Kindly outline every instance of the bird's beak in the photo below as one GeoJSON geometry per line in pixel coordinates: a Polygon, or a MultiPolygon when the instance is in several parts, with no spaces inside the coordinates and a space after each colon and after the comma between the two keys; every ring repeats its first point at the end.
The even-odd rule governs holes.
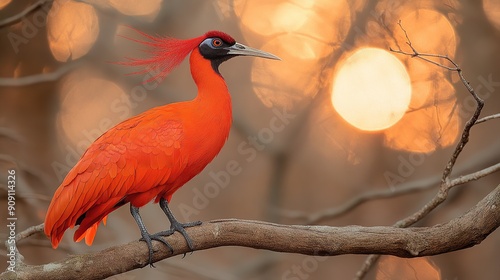
{"type": "Polygon", "coordinates": [[[281,60],[280,58],[272,54],[256,49],[249,47],[239,43],[236,43],[230,47],[224,48],[228,50],[227,54],[232,55],[252,56],[266,58],[270,59],[281,60]]]}

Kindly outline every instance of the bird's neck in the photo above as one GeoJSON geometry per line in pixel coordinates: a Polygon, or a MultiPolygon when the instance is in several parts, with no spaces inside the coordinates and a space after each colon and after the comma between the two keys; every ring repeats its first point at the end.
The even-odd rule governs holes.
{"type": "Polygon", "coordinates": [[[198,49],[196,49],[191,53],[190,60],[190,67],[192,76],[198,88],[198,95],[192,102],[194,106],[204,121],[207,121],[212,129],[217,129],[220,134],[227,138],[232,120],[232,108],[230,95],[226,84],[222,76],[214,69],[210,60],[206,59],[200,54],[198,49]]]}
{"type": "Polygon", "coordinates": [[[222,76],[214,69],[210,60],[206,59],[202,56],[197,48],[192,51],[190,58],[190,67],[192,76],[198,88],[198,95],[196,98],[198,101],[206,103],[210,102],[214,102],[219,104],[227,101],[230,105],[230,97],[227,86],[222,76]]]}

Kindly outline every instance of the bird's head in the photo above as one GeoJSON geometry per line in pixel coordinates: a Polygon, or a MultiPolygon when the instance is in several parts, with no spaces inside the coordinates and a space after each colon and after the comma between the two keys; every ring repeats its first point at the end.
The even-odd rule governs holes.
{"type": "Polygon", "coordinates": [[[162,80],[177,66],[183,61],[188,54],[197,49],[203,58],[210,61],[214,71],[218,73],[218,66],[223,62],[235,56],[252,56],[280,60],[280,58],[272,54],[237,43],[230,35],[220,31],[210,31],[201,36],[190,39],[179,39],[168,37],[156,37],[137,30],[133,29],[147,39],[146,41],[124,37],[126,38],[149,47],[146,51],[150,56],[146,58],[139,59],[135,58],[125,58],[129,61],[117,63],[122,65],[143,67],[143,69],[131,74],[140,74],[153,73],[153,77],[145,81],[162,80]]]}

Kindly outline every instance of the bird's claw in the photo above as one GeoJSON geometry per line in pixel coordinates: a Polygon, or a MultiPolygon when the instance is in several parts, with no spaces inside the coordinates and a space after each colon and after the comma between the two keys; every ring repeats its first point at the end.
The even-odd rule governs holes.
{"type": "MultiPolygon", "coordinates": [[[[155,234],[150,234],[149,236],[150,240],[155,240],[162,243],[169,248],[170,252],[173,253],[173,248],[167,241],[162,238],[163,235],[155,234]]],[[[140,241],[144,241],[148,242],[143,238],[141,238],[140,241]]]]}
{"type": "Polygon", "coordinates": [[[149,251],[149,257],[148,262],[150,266],[154,268],[155,267],[152,260],[153,260],[153,255],[155,251],[153,248],[152,244],[152,240],[155,240],[162,243],[169,248],[170,251],[173,255],[173,247],[159,235],[157,234],[146,234],[148,235],[144,235],[141,239],[138,240],[143,241],[147,243],[149,251]]]}
{"type": "Polygon", "coordinates": [[[153,235],[156,236],[169,236],[176,232],[176,231],[182,234],[186,241],[188,246],[191,251],[194,251],[194,246],[192,241],[185,229],[186,228],[201,225],[202,223],[201,221],[197,221],[188,223],[181,223],[175,220],[171,224],[171,228],[168,230],[159,232],[153,235]]]}
{"type": "Polygon", "coordinates": [[[152,261],[153,255],[155,251],[154,250],[152,244],[152,240],[156,240],[156,241],[160,242],[169,248],[171,254],[173,254],[174,250],[172,246],[165,240],[162,238],[171,235],[177,231],[181,233],[184,237],[190,250],[194,252],[194,247],[191,239],[185,230],[185,228],[201,225],[202,223],[201,221],[197,221],[188,223],[182,223],[174,221],[171,226],[170,230],[163,231],[153,234],[146,233],[143,237],[138,239],[147,243],[149,251],[149,260],[148,262],[151,267],[155,267],[152,261]]]}

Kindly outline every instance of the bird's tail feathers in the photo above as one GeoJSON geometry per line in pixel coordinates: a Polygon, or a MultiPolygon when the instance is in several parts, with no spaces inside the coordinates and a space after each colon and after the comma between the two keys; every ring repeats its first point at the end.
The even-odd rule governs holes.
{"type": "Polygon", "coordinates": [[[80,241],[84,239],[87,245],[91,245],[94,239],[98,226],[101,221],[106,225],[107,215],[116,209],[123,204],[117,204],[123,199],[120,197],[114,197],[116,198],[109,199],[106,203],[95,205],[91,208],[85,213],[85,218],[81,222],[78,229],[74,232],[74,241],[80,241]]]}
{"type": "MultiPolygon", "coordinates": [[[[101,221],[95,223],[91,226],[82,234],[78,237],[75,234],[74,238],[76,242],[80,242],[81,240],[85,239],[85,244],[89,246],[91,246],[94,240],[95,236],[97,232],[98,227],[101,221]]],[[[103,224],[106,225],[107,219],[108,216],[105,216],[102,220],[103,224]]]]}

